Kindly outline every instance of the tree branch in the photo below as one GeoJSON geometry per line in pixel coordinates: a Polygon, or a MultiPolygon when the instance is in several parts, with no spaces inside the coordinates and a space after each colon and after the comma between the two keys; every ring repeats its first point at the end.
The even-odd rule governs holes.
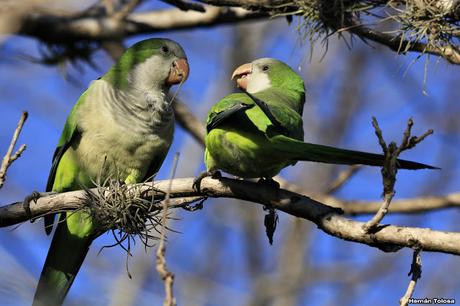
{"type": "Polygon", "coordinates": [[[115,40],[139,34],[152,33],[168,30],[168,31],[212,26],[217,25],[267,17],[267,13],[249,11],[241,8],[222,8],[206,6],[206,12],[188,11],[186,12],[179,9],[160,10],[140,13],[133,13],[125,18],[119,19],[112,16],[97,17],[93,16],[70,16],[36,15],[32,14],[24,17],[17,34],[35,37],[45,42],[58,43],[83,40],[92,41],[115,40]]]}
{"type": "MultiPolygon", "coordinates": [[[[460,208],[460,192],[446,195],[447,196],[427,196],[414,198],[394,200],[389,208],[388,213],[396,213],[407,214],[424,213],[436,210],[451,208],[460,208]]],[[[332,206],[342,209],[345,214],[354,216],[355,215],[375,214],[381,206],[381,202],[377,201],[363,201],[353,200],[349,201],[322,194],[315,195],[311,195],[311,197],[321,202],[327,203],[332,206]]]]}
{"type": "Polygon", "coordinates": [[[406,40],[400,35],[393,35],[381,32],[367,27],[363,25],[354,24],[349,27],[343,29],[359,36],[359,37],[373,41],[383,45],[400,54],[404,54],[408,52],[415,52],[434,55],[442,57],[453,64],[460,64],[460,50],[454,46],[448,45],[441,47],[432,46],[422,42],[415,42],[406,40]]]}
{"type": "Polygon", "coordinates": [[[166,247],[165,243],[167,226],[168,213],[168,209],[170,205],[170,195],[172,183],[177,169],[177,164],[179,155],[180,154],[176,153],[174,160],[168,187],[167,192],[165,198],[163,202],[161,222],[160,241],[157,249],[156,256],[156,269],[164,283],[165,293],[164,306],[177,306],[176,300],[173,293],[174,275],[171,271],[168,270],[166,259],[166,247]]]}
{"type": "Polygon", "coordinates": [[[416,286],[417,282],[421,277],[422,269],[421,257],[419,249],[415,248],[414,250],[412,262],[410,271],[408,275],[412,275],[411,280],[409,283],[408,287],[404,295],[400,300],[400,306],[407,306],[409,305],[409,301],[412,296],[416,286]]]}
{"type": "MultiPolygon", "coordinates": [[[[439,56],[444,58],[452,64],[460,64],[460,49],[452,43],[427,43],[418,38],[408,40],[404,38],[403,34],[393,35],[384,33],[364,25],[360,18],[358,13],[352,14],[346,11],[333,13],[333,16],[328,16],[331,12],[327,11],[326,7],[317,7],[312,4],[297,3],[287,0],[264,0],[260,1],[252,0],[196,0],[204,5],[195,2],[178,0],[162,0],[176,6],[177,9],[151,11],[129,14],[139,1],[133,0],[118,12],[110,15],[96,15],[86,12],[71,16],[65,16],[61,14],[43,13],[26,13],[20,20],[21,25],[18,27],[17,34],[35,37],[46,43],[56,43],[60,44],[68,42],[118,40],[131,36],[141,34],[206,27],[249,20],[287,15],[298,15],[306,20],[306,24],[315,23],[321,24],[325,32],[342,32],[346,31],[356,35],[365,40],[370,40],[386,46],[398,53],[414,52],[439,56]],[[306,10],[312,10],[319,20],[309,20],[306,16],[306,10]],[[346,18],[337,18],[341,14],[348,14],[346,18]],[[348,15],[356,17],[351,19],[348,15]]],[[[370,13],[375,10],[388,7],[388,0],[374,3],[366,9],[370,13]]],[[[320,34],[322,28],[314,30],[320,34]]],[[[398,21],[398,15],[394,15],[394,19],[398,21]]],[[[398,31],[405,33],[402,27],[398,31]]],[[[376,23],[382,20],[377,19],[376,23]]]]}
{"type": "MultiPolygon", "coordinates": [[[[456,193],[452,193],[444,196],[427,196],[414,198],[394,200],[389,208],[388,213],[398,213],[405,214],[424,213],[436,210],[452,208],[460,208],[460,192],[456,193]]],[[[343,210],[345,214],[353,216],[358,215],[374,214],[381,208],[381,201],[343,200],[328,194],[320,193],[316,194],[310,194],[310,197],[318,201],[343,210]]],[[[305,195],[305,188],[296,184],[293,184],[284,179],[279,176],[275,178],[281,187],[290,191],[305,195]]]]}
{"type": "MultiPolygon", "coordinates": [[[[285,190],[251,182],[224,178],[217,180],[210,178],[203,179],[201,185],[202,194],[198,193],[192,186],[194,178],[173,179],[170,198],[192,197],[200,195],[217,198],[222,197],[239,199],[263,205],[269,205],[288,214],[314,222],[324,232],[339,238],[368,245],[386,251],[396,251],[404,247],[412,247],[416,244],[423,251],[437,252],[460,255],[460,233],[431,230],[427,228],[404,227],[391,225],[383,225],[374,233],[367,233],[362,229],[364,222],[355,221],[340,215],[341,211],[336,208],[323,204],[308,197],[285,190]]],[[[33,217],[38,217],[51,212],[81,208],[85,205],[85,191],[74,191],[65,193],[44,196],[31,204],[31,212],[33,217]]],[[[0,227],[10,226],[28,220],[27,215],[22,206],[22,201],[5,206],[0,209],[0,227]]],[[[136,185],[149,199],[153,194],[156,199],[164,199],[170,180],[154,182],[154,192],[149,183],[136,185]]]]}
{"type": "Polygon", "coordinates": [[[17,151],[13,155],[13,151],[24,124],[28,117],[28,113],[24,111],[21,116],[14,133],[9,146],[0,166],[0,188],[2,188],[6,178],[6,174],[8,169],[14,161],[19,158],[26,148],[25,144],[21,145],[17,151]]]}
{"type": "Polygon", "coordinates": [[[383,188],[384,201],[379,209],[373,217],[365,224],[364,229],[369,232],[378,227],[379,224],[388,212],[390,204],[395,194],[394,188],[396,181],[396,175],[398,170],[397,159],[401,152],[412,148],[425,139],[429,135],[433,134],[433,130],[429,130],[419,137],[415,136],[411,136],[411,131],[414,123],[411,117],[408,121],[407,126],[403,134],[403,138],[401,143],[399,146],[394,142],[392,142],[387,145],[383,137],[382,132],[375,117],[372,117],[372,123],[384,154],[383,168],[381,169],[383,188]]]}

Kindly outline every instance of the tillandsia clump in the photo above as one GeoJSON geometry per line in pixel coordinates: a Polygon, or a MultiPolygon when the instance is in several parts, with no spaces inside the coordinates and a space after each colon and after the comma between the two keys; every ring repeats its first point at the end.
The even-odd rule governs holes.
{"type": "Polygon", "coordinates": [[[300,22],[297,28],[301,34],[311,42],[315,42],[319,38],[327,39],[330,35],[351,24],[353,18],[359,17],[359,12],[369,8],[368,1],[334,0],[330,1],[324,0],[298,0],[293,2],[299,9],[293,13],[300,16],[300,22]]]}
{"type": "Polygon", "coordinates": [[[393,39],[401,41],[401,52],[406,52],[413,44],[422,43],[428,48],[432,47],[439,48],[449,47],[458,48],[460,33],[460,0],[399,0],[387,1],[365,0],[293,0],[273,8],[273,16],[287,15],[300,17],[297,29],[302,36],[302,40],[308,40],[311,44],[322,38],[322,43],[327,43],[327,39],[333,34],[347,32],[354,34],[365,40],[367,37],[360,31],[364,28],[374,34],[384,33],[393,35],[393,39]]]}
{"type": "Polygon", "coordinates": [[[159,233],[161,226],[161,215],[158,214],[162,211],[161,199],[153,199],[147,200],[148,197],[139,185],[127,185],[120,181],[112,178],[108,178],[102,184],[96,183],[95,191],[87,189],[87,209],[94,221],[96,229],[102,232],[111,231],[116,241],[112,246],[121,245],[129,254],[131,242],[135,242],[136,235],[147,248],[153,246],[153,242],[159,238],[154,234],[159,233]],[[127,241],[127,248],[122,244],[127,241]]]}
{"type": "Polygon", "coordinates": [[[460,10],[460,1],[456,0],[432,1],[434,0],[412,0],[406,2],[406,6],[396,5],[393,3],[389,4],[397,13],[393,17],[400,25],[400,33],[402,37],[413,42],[423,42],[432,47],[438,47],[453,46],[459,42],[460,28],[459,24],[460,10]]]}

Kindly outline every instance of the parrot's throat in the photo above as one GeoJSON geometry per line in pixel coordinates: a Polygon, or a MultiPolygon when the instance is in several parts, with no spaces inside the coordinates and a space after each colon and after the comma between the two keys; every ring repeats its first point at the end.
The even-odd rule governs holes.
{"type": "Polygon", "coordinates": [[[113,96],[114,99],[107,105],[115,121],[117,121],[128,130],[132,130],[137,133],[149,134],[155,132],[157,133],[170,126],[174,118],[173,113],[173,109],[164,91],[162,90],[151,90],[147,91],[135,90],[123,91],[125,90],[116,90],[113,96]]]}
{"type": "Polygon", "coordinates": [[[171,104],[169,100],[165,94],[160,94],[160,95],[149,93],[145,93],[145,100],[147,111],[150,116],[152,128],[164,126],[163,125],[164,122],[169,122],[173,117],[173,109],[171,104]]]}

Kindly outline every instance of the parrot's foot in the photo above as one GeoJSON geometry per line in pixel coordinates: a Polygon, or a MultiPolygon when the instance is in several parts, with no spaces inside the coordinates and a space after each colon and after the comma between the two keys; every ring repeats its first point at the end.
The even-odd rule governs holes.
{"type": "Polygon", "coordinates": [[[280,184],[272,178],[266,177],[262,177],[264,178],[260,178],[258,181],[259,184],[264,184],[273,188],[278,189],[280,188],[280,184]]]}
{"type": "Polygon", "coordinates": [[[32,222],[35,220],[33,219],[32,218],[32,214],[30,208],[30,202],[32,201],[36,203],[36,202],[41,196],[40,192],[34,191],[31,194],[25,197],[22,203],[22,205],[26,213],[27,218],[32,222]]]}
{"type": "Polygon", "coordinates": [[[214,179],[220,179],[222,176],[221,172],[217,170],[210,170],[212,171],[207,171],[203,172],[198,176],[195,178],[192,186],[196,191],[201,192],[201,182],[204,178],[209,177],[213,178],[214,179]]]}
{"type": "Polygon", "coordinates": [[[271,246],[273,243],[273,238],[277,225],[279,219],[276,210],[272,207],[264,206],[264,210],[268,211],[264,218],[264,225],[266,230],[266,234],[270,244],[271,246]]]}

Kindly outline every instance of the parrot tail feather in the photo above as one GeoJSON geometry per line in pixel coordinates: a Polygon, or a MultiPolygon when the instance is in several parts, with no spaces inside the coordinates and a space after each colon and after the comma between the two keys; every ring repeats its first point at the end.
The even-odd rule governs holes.
{"type": "MultiPolygon", "coordinates": [[[[62,304],[85,258],[94,237],[88,236],[80,236],[73,234],[69,231],[68,225],[65,219],[67,214],[63,213],[59,219],[59,223],[57,227],[42,271],[40,277],[35,294],[32,306],[58,306],[62,304]]],[[[76,216],[78,213],[74,213],[76,216]]]]}
{"type": "MultiPolygon", "coordinates": [[[[334,164],[343,164],[348,165],[359,164],[373,166],[378,166],[382,167],[384,162],[384,156],[381,154],[370,153],[359,151],[350,150],[315,144],[305,143],[282,135],[278,135],[270,139],[279,151],[280,150],[291,156],[294,160],[318,162],[334,164]]],[[[412,170],[423,169],[440,169],[437,167],[412,161],[397,159],[397,165],[399,169],[408,169],[412,170]]]]}

